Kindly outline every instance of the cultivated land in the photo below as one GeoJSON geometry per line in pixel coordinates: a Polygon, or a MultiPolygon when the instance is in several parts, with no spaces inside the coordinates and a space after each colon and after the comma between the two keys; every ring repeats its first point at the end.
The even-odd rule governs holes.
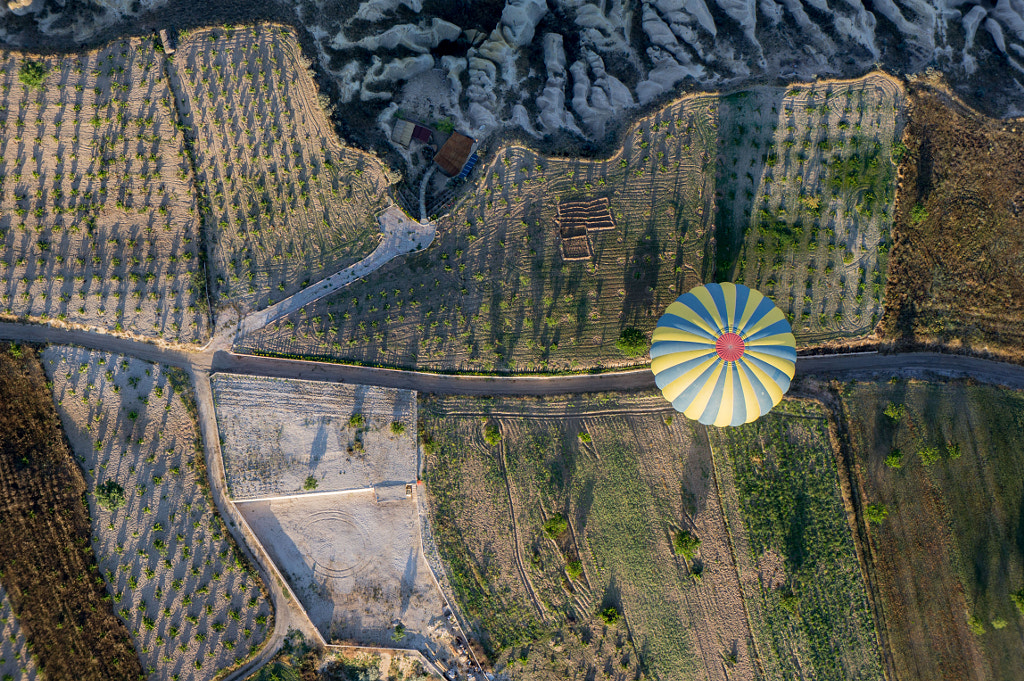
{"type": "Polygon", "coordinates": [[[16,678],[28,681],[33,681],[37,678],[39,670],[37,658],[30,653],[25,636],[17,617],[13,612],[11,604],[5,591],[0,585],[0,677],[7,681],[12,681],[16,678]]]}
{"type": "Polygon", "coordinates": [[[676,416],[659,395],[597,394],[572,398],[516,399],[427,398],[421,402],[428,498],[433,533],[457,601],[495,663],[504,666],[514,679],[584,679],[605,671],[613,679],[700,677],[754,679],[756,671],[740,588],[714,481],[711,456],[703,429],[676,416]],[[673,539],[683,529],[700,539],[700,547],[689,556],[674,554],[673,539]],[[597,612],[613,606],[622,618],[608,623],[597,612]]]}
{"type": "Polygon", "coordinates": [[[716,468],[761,667],[768,678],[811,678],[884,679],[881,655],[865,586],[843,500],[826,414],[818,403],[788,399],[758,421],[737,428],[709,429],[716,468]]]}
{"type": "Polygon", "coordinates": [[[19,81],[19,72],[33,59],[28,55],[0,51],[0,311],[5,314],[59,320],[176,341],[199,342],[208,337],[205,281],[200,263],[201,240],[193,180],[182,136],[175,124],[173,104],[165,73],[165,59],[147,38],[114,42],[99,50],[78,55],[41,58],[48,72],[38,89],[19,81]]]}
{"type": "Polygon", "coordinates": [[[892,149],[904,126],[905,98],[899,83],[885,74],[873,74],[855,81],[831,82],[787,88],[760,88],[724,97],[720,105],[716,279],[741,282],[766,293],[789,316],[799,344],[813,344],[870,334],[880,317],[893,214],[896,172],[892,149]]]}
{"type": "Polygon", "coordinates": [[[97,561],[90,543],[90,519],[81,499],[87,487],[66,443],[46,385],[46,377],[33,349],[10,346],[0,356],[0,567],[0,581],[41,669],[50,680],[83,680],[138,679],[142,671],[127,630],[114,614],[101,577],[95,574],[97,561]]]}
{"type": "Polygon", "coordinates": [[[314,647],[296,631],[287,637],[281,650],[275,658],[252,677],[252,681],[289,681],[300,678],[321,681],[376,681],[380,679],[396,679],[400,681],[424,681],[437,678],[426,673],[421,662],[408,656],[364,651],[327,651],[314,647]]]}
{"type": "Polygon", "coordinates": [[[62,347],[50,347],[42,354],[66,433],[86,475],[94,548],[115,610],[133,633],[139,657],[150,679],[210,679],[256,652],[272,628],[272,609],[258,577],[240,556],[210,500],[202,451],[194,418],[190,412],[191,388],[186,373],[122,356],[62,347]],[[98,504],[98,487],[112,481],[124,490],[123,506],[111,510],[98,504]]]}
{"type": "Polygon", "coordinates": [[[699,96],[681,100],[640,121],[626,135],[623,148],[608,160],[548,158],[520,146],[502,147],[480,168],[476,183],[437,224],[438,236],[427,252],[393,262],[336,295],[244,339],[246,350],[323,357],[391,366],[504,372],[553,371],[595,366],[618,367],[637,364],[614,347],[625,325],[651,331],[665,304],[706,277],[705,253],[711,232],[717,109],[715,97],[699,96]],[[556,216],[561,202],[608,197],[615,228],[588,233],[590,259],[564,261],[556,216]]]}
{"type": "Polygon", "coordinates": [[[1007,679],[1019,677],[1024,649],[1024,616],[1009,596],[1024,589],[1024,393],[961,383],[931,383],[899,380],[888,383],[855,383],[842,389],[842,405],[848,422],[854,474],[862,505],[877,504],[889,514],[869,531],[869,555],[896,677],[903,679],[1007,679]]]}
{"type": "Polygon", "coordinates": [[[211,378],[229,493],[236,500],[305,493],[363,489],[387,483],[404,485],[417,479],[416,404],[415,392],[367,386],[290,380],[228,374],[219,374],[211,378]]]}
{"type": "Polygon", "coordinates": [[[915,81],[909,87],[911,114],[906,137],[908,152],[904,165],[893,252],[886,295],[888,301],[881,328],[885,335],[896,340],[936,343],[1007,355],[1021,361],[1020,340],[1024,334],[1024,296],[1019,295],[1024,276],[1024,179],[1017,170],[1024,164],[1024,132],[1018,123],[987,118],[951,98],[941,84],[915,81]]]}
{"type": "Polygon", "coordinates": [[[279,25],[261,24],[236,30],[204,29],[184,36],[174,56],[175,84],[185,121],[193,132],[198,184],[205,196],[203,205],[214,307],[236,305],[242,312],[264,307],[370,254],[380,237],[375,215],[388,205],[389,173],[376,157],[341,144],[324,112],[306,60],[291,29],[279,25]]]}

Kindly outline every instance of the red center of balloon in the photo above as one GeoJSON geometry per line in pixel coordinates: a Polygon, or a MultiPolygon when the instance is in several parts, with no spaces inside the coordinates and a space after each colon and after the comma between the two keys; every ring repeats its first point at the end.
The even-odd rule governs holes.
{"type": "Polygon", "coordinates": [[[741,337],[737,334],[729,332],[719,337],[716,342],[716,351],[718,355],[722,360],[731,362],[739,360],[744,353],[745,345],[741,337]]]}

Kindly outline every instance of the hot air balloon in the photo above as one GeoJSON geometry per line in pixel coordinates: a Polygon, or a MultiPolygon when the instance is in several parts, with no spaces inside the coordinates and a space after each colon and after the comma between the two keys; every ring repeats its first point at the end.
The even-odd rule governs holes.
{"type": "Polygon", "coordinates": [[[705,425],[734,426],[750,422],[765,414],[780,402],[794,375],[796,355],[794,336],[783,312],[758,291],[732,283],[714,283],[692,289],[670,304],[654,330],[650,355],[657,385],[676,410],[705,425]]]}

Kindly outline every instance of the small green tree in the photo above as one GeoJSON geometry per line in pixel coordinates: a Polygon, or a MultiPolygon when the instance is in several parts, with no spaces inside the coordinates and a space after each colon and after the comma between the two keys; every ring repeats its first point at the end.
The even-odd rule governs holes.
{"type": "Polygon", "coordinates": [[[592,438],[590,434],[586,432],[583,432],[579,434],[579,438],[582,442],[586,443],[590,443],[592,440],[592,438]]]}
{"type": "Polygon", "coordinates": [[[396,421],[391,423],[390,429],[393,435],[399,436],[405,433],[405,426],[400,422],[396,421]]]}
{"type": "Polygon", "coordinates": [[[630,357],[637,357],[645,353],[648,348],[648,344],[646,336],[640,330],[635,327],[630,326],[623,329],[617,342],[616,346],[621,352],[630,357]]]}
{"type": "Polygon", "coordinates": [[[985,629],[983,624],[977,617],[970,615],[967,619],[968,627],[975,635],[980,636],[985,633],[985,629]]]}
{"type": "Polygon", "coordinates": [[[543,529],[546,536],[552,540],[556,539],[568,529],[568,525],[567,521],[562,514],[556,513],[544,523],[543,529]]]}
{"type": "Polygon", "coordinates": [[[885,460],[885,465],[892,469],[900,469],[902,466],[902,454],[901,450],[897,448],[892,450],[885,460]]]}
{"type": "Polygon", "coordinates": [[[905,415],[906,409],[904,405],[891,402],[889,402],[883,413],[895,423],[900,421],[905,415]]]}
{"type": "Polygon", "coordinates": [[[437,122],[435,126],[438,131],[447,134],[453,134],[455,126],[449,117],[444,117],[437,122]]]}
{"type": "Polygon", "coordinates": [[[393,641],[399,642],[403,640],[406,636],[406,629],[402,623],[398,623],[395,628],[395,630],[391,637],[393,641]]]}
{"type": "Polygon", "coordinates": [[[598,616],[608,625],[613,625],[620,619],[620,613],[614,606],[610,606],[599,611],[598,616]]]}
{"type": "Polygon", "coordinates": [[[928,212],[921,203],[917,203],[912,207],[910,216],[911,218],[911,222],[916,225],[921,224],[928,216],[928,212]]]}
{"type": "Polygon", "coordinates": [[[1014,593],[1010,593],[1010,598],[1019,611],[1022,617],[1024,614],[1024,587],[1022,589],[1014,593]]]}
{"type": "Polygon", "coordinates": [[[676,555],[682,555],[688,560],[692,561],[695,557],[701,543],[700,539],[695,536],[688,530],[680,530],[675,533],[673,540],[673,547],[676,555]]]}
{"type": "Polygon", "coordinates": [[[109,511],[113,511],[125,505],[125,496],[123,487],[114,480],[110,479],[105,482],[98,485],[95,494],[98,504],[103,508],[109,511]]]}
{"type": "Polygon", "coordinates": [[[19,81],[25,85],[32,88],[41,88],[45,80],[48,70],[46,66],[43,62],[30,60],[23,63],[19,70],[19,81]]]}
{"type": "Polygon", "coordinates": [[[318,480],[313,476],[311,475],[306,478],[303,485],[303,489],[307,491],[311,491],[317,489],[318,485],[318,480]]]}
{"type": "Polygon", "coordinates": [[[1001,630],[1005,628],[1008,624],[1006,620],[1000,617],[997,617],[991,621],[992,627],[996,630],[1001,630]]]}
{"type": "Polygon", "coordinates": [[[867,506],[865,514],[868,521],[874,524],[881,524],[887,517],[889,512],[886,506],[880,503],[872,503],[867,506]]]}
{"type": "Polygon", "coordinates": [[[569,579],[575,581],[583,574],[583,570],[581,561],[576,560],[567,562],[566,567],[566,571],[569,579]]]}
{"type": "Polygon", "coordinates": [[[484,430],[484,438],[486,443],[492,446],[495,446],[500,443],[502,438],[498,426],[494,424],[488,424],[484,430]]]}
{"type": "Polygon", "coordinates": [[[948,443],[946,448],[948,457],[952,460],[959,459],[962,455],[961,446],[957,443],[948,443]]]}
{"type": "Polygon", "coordinates": [[[348,426],[355,428],[362,428],[365,424],[365,420],[364,416],[360,413],[354,413],[350,418],[348,422],[348,426]]]}
{"type": "Polygon", "coordinates": [[[934,446],[926,446],[919,450],[918,454],[921,460],[922,465],[926,466],[930,466],[937,462],[941,456],[938,448],[934,446]]]}

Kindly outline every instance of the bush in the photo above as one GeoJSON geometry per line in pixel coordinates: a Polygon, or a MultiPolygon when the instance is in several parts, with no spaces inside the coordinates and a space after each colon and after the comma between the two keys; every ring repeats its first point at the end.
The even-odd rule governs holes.
{"type": "Polygon", "coordinates": [[[555,540],[568,529],[568,522],[561,513],[554,515],[545,522],[543,527],[544,533],[549,539],[555,540]]]}
{"type": "Polygon", "coordinates": [[[886,458],[885,461],[886,466],[893,469],[898,469],[902,467],[902,452],[898,449],[893,449],[886,458]]]}
{"type": "Polygon", "coordinates": [[[586,432],[582,432],[581,434],[580,432],[579,438],[582,442],[586,443],[590,443],[592,440],[592,438],[590,434],[586,432]]]}
{"type": "Polygon", "coordinates": [[[363,427],[365,424],[365,419],[363,415],[359,413],[355,413],[349,418],[348,424],[350,427],[359,428],[363,427]]]}
{"type": "Polygon", "coordinates": [[[941,456],[938,448],[933,446],[922,447],[918,454],[921,460],[922,465],[926,466],[930,466],[937,462],[941,456]]]}
{"type": "Polygon", "coordinates": [[[304,490],[309,491],[315,490],[318,486],[318,482],[316,478],[312,476],[308,476],[304,482],[303,487],[304,490]]]}
{"type": "Polygon", "coordinates": [[[450,118],[446,117],[441,119],[437,122],[435,126],[438,131],[447,134],[452,134],[455,128],[454,124],[450,118]]]}
{"type": "Polygon", "coordinates": [[[993,629],[998,630],[1004,629],[1008,624],[1006,620],[1000,617],[995,618],[991,622],[993,629]]]}
{"type": "Polygon", "coordinates": [[[869,522],[875,524],[881,524],[887,517],[889,512],[887,508],[884,504],[876,503],[867,505],[865,516],[869,522]]]}
{"type": "Polygon", "coordinates": [[[648,348],[648,344],[646,336],[638,329],[630,326],[623,329],[615,346],[628,357],[637,357],[644,354],[648,348]]]}
{"type": "Polygon", "coordinates": [[[946,448],[948,457],[953,460],[959,459],[962,455],[961,446],[957,443],[949,443],[946,448]]]}
{"type": "Polygon", "coordinates": [[[485,427],[484,436],[485,442],[492,446],[496,446],[502,439],[498,425],[490,424],[485,427]]]}
{"type": "Polygon", "coordinates": [[[405,638],[406,634],[406,630],[403,624],[400,623],[396,625],[395,630],[391,638],[397,642],[401,641],[405,638]]]}
{"type": "Polygon", "coordinates": [[[1017,592],[1010,594],[1010,598],[1019,611],[1022,617],[1024,614],[1024,588],[1023,588],[1017,592]]]}
{"type": "Polygon", "coordinates": [[[901,404],[898,405],[891,402],[889,402],[883,413],[895,423],[900,421],[905,416],[906,410],[905,406],[901,404]]]}
{"type": "Polygon", "coordinates": [[[19,70],[19,81],[28,87],[37,88],[41,88],[45,80],[48,70],[44,63],[36,61],[26,61],[21,66],[19,70]]]}
{"type": "Polygon", "coordinates": [[[676,555],[682,555],[688,560],[694,559],[701,543],[699,539],[687,530],[680,530],[675,533],[673,540],[673,547],[676,555]]]}
{"type": "Polygon", "coordinates": [[[115,481],[111,479],[97,486],[95,496],[98,504],[103,508],[109,511],[113,511],[121,507],[125,504],[125,496],[123,487],[115,481]]]}
{"type": "Polygon", "coordinates": [[[916,225],[921,224],[928,216],[928,212],[921,203],[917,203],[912,207],[910,215],[911,222],[916,225]]]}
{"type": "Polygon", "coordinates": [[[576,560],[567,562],[566,569],[567,574],[570,580],[576,580],[583,574],[583,570],[581,561],[576,560]]]}
{"type": "Polygon", "coordinates": [[[976,617],[972,615],[968,617],[967,621],[969,629],[977,636],[983,635],[985,633],[985,629],[982,622],[976,617]]]}
{"type": "Polygon", "coordinates": [[[599,617],[608,625],[613,625],[620,619],[620,613],[614,606],[610,606],[598,612],[599,617]]]}
{"type": "Polygon", "coordinates": [[[397,436],[401,435],[405,433],[405,426],[401,422],[395,421],[390,426],[391,433],[397,436]]]}

